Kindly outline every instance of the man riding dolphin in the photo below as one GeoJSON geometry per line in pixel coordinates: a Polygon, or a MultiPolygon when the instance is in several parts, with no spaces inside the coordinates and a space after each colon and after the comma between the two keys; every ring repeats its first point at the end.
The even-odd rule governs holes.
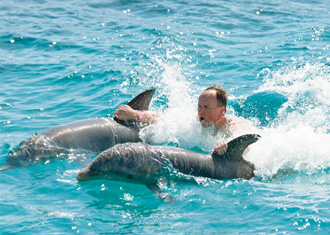
{"type": "MultiPolygon", "coordinates": [[[[139,133],[142,124],[149,124],[155,122],[160,114],[156,112],[148,111],[148,109],[154,90],[151,89],[144,92],[125,105],[120,106],[115,112],[113,118],[90,119],[58,126],[49,129],[37,136],[33,136],[26,142],[21,145],[19,149],[12,154],[8,155],[7,162],[0,170],[9,169],[15,167],[23,167],[37,163],[53,157],[59,157],[69,154],[72,149],[79,149],[91,151],[95,153],[99,153],[114,146],[119,143],[134,142],[140,142],[139,133]]],[[[225,114],[226,110],[227,94],[220,86],[217,85],[207,88],[199,97],[198,108],[198,115],[200,123],[204,127],[214,126],[215,131],[222,131],[229,135],[244,123],[244,119],[225,114]]],[[[228,148],[228,144],[221,140],[215,145],[214,152],[219,155],[225,154],[228,148]]],[[[254,166],[252,168],[250,164],[249,176],[244,178],[252,178],[254,166]]],[[[246,162],[240,160],[240,164],[246,165],[246,162]]],[[[251,137],[251,140],[255,141],[259,138],[251,137]]],[[[243,152],[250,143],[244,145],[243,152]]],[[[234,148],[238,148],[240,142],[235,142],[237,146],[234,148]]],[[[234,178],[241,176],[243,174],[237,174],[234,178]]]]}
{"type": "MultiPolygon", "coordinates": [[[[251,126],[244,118],[226,114],[226,109],[228,93],[219,85],[217,84],[207,88],[200,94],[198,101],[198,120],[203,128],[213,127],[215,134],[220,133],[229,138],[234,136],[234,132],[236,136],[244,134],[256,133],[256,129],[251,126]]],[[[144,123],[149,124],[154,123],[161,114],[157,112],[146,110],[145,111],[135,110],[131,107],[127,105],[122,105],[114,112],[114,117],[123,120],[138,120],[144,123]]],[[[220,155],[224,154],[228,150],[227,141],[219,140],[214,147],[214,151],[220,155]]]]}

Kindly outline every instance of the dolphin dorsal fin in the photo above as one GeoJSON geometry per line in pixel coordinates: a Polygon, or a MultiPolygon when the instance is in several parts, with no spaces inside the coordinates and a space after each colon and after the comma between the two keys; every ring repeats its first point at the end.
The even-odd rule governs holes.
{"type": "Polygon", "coordinates": [[[155,89],[150,89],[141,93],[131,100],[127,105],[128,105],[132,108],[138,110],[147,110],[149,109],[149,105],[155,91],[155,89]]]}
{"type": "MultiPolygon", "coordinates": [[[[141,93],[134,98],[126,104],[128,105],[132,108],[136,110],[148,110],[149,108],[150,102],[152,98],[154,93],[155,93],[155,89],[150,89],[141,93]]],[[[118,123],[127,126],[138,126],[136,121],[129,121],[119,120],[118,118],[114,117],[114,120],[118,123]]]]}
{"type": "Polygon", "coordinates": [[[218,158],[220,157],[221,158],[223,157],[235,160],[241,159],[244,151],[247,147],[261,138],[261,136],[257,134],[245,134],[247,135],[243,135],[236,138],[227,143],[228,146],[227,151],[225,154],[221,155],[219,155],[215,152],[211,155],[218,158]]]}

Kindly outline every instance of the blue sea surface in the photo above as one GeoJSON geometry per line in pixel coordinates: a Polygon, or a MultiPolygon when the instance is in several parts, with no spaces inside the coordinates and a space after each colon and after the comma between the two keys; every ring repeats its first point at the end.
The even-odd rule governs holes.
{"type": "Polygon", "coordinates": [[[200,131],[196,117],[198,94],[208,87],[218,83],[230,92],[227,111],[250,121],[262,137],[244,157],[256,165],[255,177],[250,180],[216,180],[199,177],[189,177],[162,186],[162,190],[175,199],[175,203],[170,204],[159,198],[143,185],[105,180],[100,180],[81,183],[76,180],[76,174],[97,156],[87,156],[87,162],[80,161],[78,155],[25,168],[17,168],[0,172],[0,233],[5,234],[273,234],[330,234],[330,68],[330,3],[325,0],[278,0],[262,1],[248,0],[226,1],[205,0],[187,1],[96,0],[86,1],[17,0],[0,2],[0,165],[5,164],[8,153],[15,150],[21,142],[53,126],[90,118],[111,117],[118,106],[125,103],[144,90],[151,88],[157,89],[149,109],[164,112],[165,119],[141,132],[141,139],[156,145],[172,145],[208,153],[213,149],[216,139],[200,131]]]}

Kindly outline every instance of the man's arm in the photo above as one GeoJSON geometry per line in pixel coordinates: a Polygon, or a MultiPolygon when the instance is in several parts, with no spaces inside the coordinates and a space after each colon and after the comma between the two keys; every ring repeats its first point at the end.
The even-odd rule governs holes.
{"type": "MultiPolygon", "coordinates": [[[[245,134],[258,133],[257,129],[251,125],[248,121],[241,117],[237,117],[232,115],[228,115],[226,116],[230,118],[228,130],[227,130],[230,135],[235,135],[233,136],[241,135],[245,134]]],[[[226,153],[228,147],[226,142],[222,140],[221,140],[216,143],[216,144],[213,150],[214,151],[220,155],[226,153]]],[[[247,147],[244,152],[245,155],[248,151],[251,148],[247,147]]]]}
{"type": "Polygon", "coordinates": [[[226,142],[224,141],[221,141],[217,142],[213,150],[215,152],[219,155],[225,154],[227,150],[228,147],[226,142]]]}
{"type": "Polygon", "coordinates": [[[141,121],[142,123],[151,124],[155,123],[160,115],[160,113],[152,111],[147,111],[135,110],[130,107],[131,106],[125,105],[120,105],[116,110],[114,114],[114,117],[118,118],[118,119],[126,121],[133,120],[141,121]]]}

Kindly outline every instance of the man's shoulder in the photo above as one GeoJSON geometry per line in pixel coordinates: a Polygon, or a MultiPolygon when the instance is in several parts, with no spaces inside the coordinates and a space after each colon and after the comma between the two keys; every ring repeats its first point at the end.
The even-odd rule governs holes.
{"type": "Polygon", "coordinates": [[[255,127],[253,127],[252,123],[250,123],[247,119],[233,115],[228,115],[228,117],[227,118],[230,132],[234,134],[235,133],[240,134],[249,133],[252,131],[254,131],[255,127]]]}
{"type": "Polygon", "coordinates": [[[242,117],[240,117],[233,115],[226,115],[227,121],[233,124],[236,123],[240,123],[238,122],[244,123],[242,122],[247,122],[247,120],[242,117]]]}

